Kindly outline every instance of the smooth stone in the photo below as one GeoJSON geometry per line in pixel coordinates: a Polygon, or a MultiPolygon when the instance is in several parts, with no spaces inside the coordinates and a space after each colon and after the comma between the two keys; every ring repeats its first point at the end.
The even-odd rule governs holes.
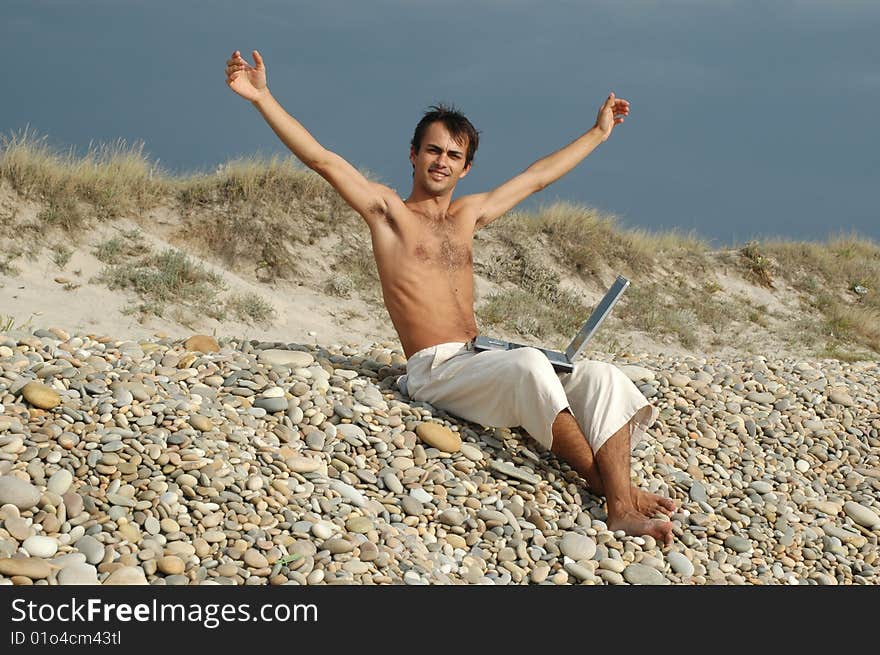
{"type": "Polygon", "coordinates": [[[348,519],[346,522],[346,529],[350,532],[361,534],[366,534],[375,527],[373,522],[370,518],[362,516],[356,516],[348,519]]]}
{"type": "Polygon", "coordinates": [[[672,551],[666,554],[666,559],[674,572],[685,578],[692,576],[695,570],[693,563],[684,555],[676,551],[672,551]]]}
{"type": "Polygon", "coordinates": [[[132,393],[127,389],[121,387],[115,389],[113,393],[114,400],[114,406],[118,408],[124,407],[132,404],[134,397],[132,393]]]}
{"type": "Polygon", "coordinates": [[[262,350],[258,356],[258,360],[263,363],[273,365],[287,366],[294,369],[308,367],[314,363],[314,358],[309,352],[276,349],[262,350]]]}
{"type": "Polygon", "coordinates": [[[412,496],[404,496],[401,500],[401,506],[405,514],[409,516],[420,516],[424,513],[424,509],[421,503],[417,499],[412,496]]]}
{"type": "Polygon", "coordinates": [[[575,562],[566,562],[564,565],[564,570],[580,581],[591,579],[594,577],[591,571],[585,567],[575,562]]]}
{"type": "Polygon", "coordinates": [[[167,544],[165,555],[175,555],[183,559],[188,558],[196,554],[196,549],[194,545],[181,541],[175,541],[167,544]]]}
{"type": "Polygon", "coordinates": [[[12,435],[14,436],[0,436],[0,453],[18,454],[25,451],[24,442],[23,438],[18,436],[12,435]]]}
{"type": "Polygon", "coordinates": [[[333,528],[328,522],[320,521],[311,526],[311,532],[316,538],[324,540],[329,539],[333,533],[333,528]]]}
{"type": "Polygon", "coordinates": [[[15,505],[19,510],[28,510],[38,504],[42,495],[38,488],[30,483],[10,475],[4,475],[0,477],[0,506],[7,504],[15,505]]]}
{"type": "Polygon", "coordinates": [[[499,460],[490,460],[489,467],[493,470],[502,474],[534,485],[538,484],[541,480],[540,476],[528,472],[510,463],[499,460]]]}
{"type": "Polygon", "coordinates": [[[839,503],[835,503],[830,501],[813,500],[810,504],[815,508],[826,514],[833,516],[839,514],[844,507],[839,503]]]}
{"type": "MultiPolygon", "coordinates": [[[[288,405],[287,415],[293,425],[298,426],[304,422],[304,412],[299,406],[289,404],[288,405]]],[[[316,431],[310,434],[306,441],[308,446],[314,450],[322,450],[326,437],[325,433],[316,431]]]]}
{"type": "Polygon", "coordinates": [[[536,567],[531,570],[530,577],[531,582],[535,584],[539,584],[545,581],[548,576],[550,571],[550,567],[546,565],[542,566],[536,564],[536,567]]]}
{"type": "Polygon", "coordinates": [[[54,556],[58,549],[59,545],[57,540],[47,536],[33,535],[24,540],[22,547],[31,557],[50,558],[54,556]]]}
{"type": "Polygon", "coordinates": [[[410,490],[410,495],[415,499],[421,503],[429,503],[433,501],[433,496],[426,491],[420,487],[415,487],[410,490]]]}
{"type": "Polygon", "coordinates": [[[635,365],[623,365],[618,367],[633,383],[646,382],[651,382],[655,380],[656,376],[654,372],[646,368],[635,365]]]}
{"type": "Polygon", "coordinates": [[[168,533],[174,533],[179,531],[180,527],[177,522],[170,518],[163,518],[160,522],[160,527],[163,532],[168,533]]]}
{"type": "Polygon", "coordinates": [[[437,516],[437,521],[445,525],[453,526],[453,527],[462,525],[466,519],[459,510],[451,509],[446,509],[437,516]]]}
{"type": "Polygon", "coordinates": [[[746,400],[757,403],[770,405],[774,403],[776,399],[772,393],[766,392],[751,392],[746,395],[746,400]]]}
{"type": "Polygon", "coordinates": [[[65,469],[60,469],[51,476],[47,484],[47,490],[60,496],[67,493],[73,481],[73,474],[69,471],[65,469]]]}
{"type": "Polygon", "coordinates": [[[458,535],[453,533],[446,534],[446,540],[453,548],[457,548],[465,551],[468,547],[467,543],[465,539],[458,535]]]}
{"type": "Polygon", "coordinates": [[[360,441],[364,444],[368,444],[367,436],[363,429],[359,426],[352,424],[336,424],[337,433],[342,435],[344,437],[353,438],[360,441]]]}
{"type": "Polygon", "coordinates": [[[444,426],[431,422],[421,423],[416,427],[416,432],[419,438],[430,446],[434,447],[443,452],[454,453],[459,451],[462,443],[459,435],[444,426]]]}
{"type": "Polygon", "coordinates": [[[850,544],[859,549],[867,543],[867,539],[864,535],[841,528],[831,524],[826,524],[821,528],[826,535],[840,539],[844,543],[850,544]]]}
{"type": "Polygon", "coordinates": [[[310,473],[318,471],[323,467],[324,463],[323,461],[316,458],[301,456],[294,456],[285,460],[285,463],[290,470],[297,473],[310,473]]]}
{"type": "Polygon", "coordinates": [[[133,566],[123,566],[111,572],[103,582],[102,584],[111,586],[116,585],[148,585],[145,572],[142,568],[133,566]]]}
{"type": "Polygon", "coordinates": [[[863,527],[870,529],[880,526],[880,516],[871,509],[852,501],[846,501],[843,506],[844,511],[854,522],[863,527]]]}
{"type": "Polygon", "coordinates": [[[59,584],[68,586],[73,585],[99,585],[97,570],[95,566],[84,563],[71,563],[58,572],[56,578],[59,584]]]}
{"type": "Polygon", "coordinates": [[[351,503],[358,507],[362,507],[366,506],[367,502],[366,498],[355,488],[348,484],[335,479],[334,479],[329,482],[331,488],[339,493],[351,503]]]}
{"type": "Polygon", "coordinates": [[[86,564],[85,556],[81,553],[77,552],[69,552],[64,554],[58,555],[51,560],[50,559],[50,564],[62,568],[72,564],[86,564]]]}
{"type": "MultiPolygon", "coordinates": [[[[395,471],[405,476],[407,470],[413,468],[416,464],[414,458],[398,456],[391,461],[391,466],[395,471]]],[[[421,448],[419,445],[417,448],[421,448]]]]}
{"type": "Polygon", "coordinates": [[[696,439],[697,446],[699,445],[705,448],[713,450],[719,448],[719,442],[715,439],[702,436],[696,439]]]}
{"type": "Polygon", "coordinates": [[[184,348],[189,351],[205,353],[219,352],[220,348],[219,344],[213,336],[207,335],[193,335],[184,342],[184,348]]]}
{"type": "Polygon", "coordinates": [[[22,576],[32,579],[41,579],[48,578],[51,572],[51,568],[49,563],[43,559],[32,557],[25,558],[21,557],[18,558],[0,558],[0,574],[7,576],[22,576]]]}
{"type": "Polygon", "coordinates": [[[594,540],[589,537],[573,532],[566,532],[563,536],[559,543],[559,549],[565,555],[576,561],[592,559],[596,552],[597,546],[594,540]]]}
{"type": "Polygon", "coordinates": [[[150,516],[145,519],[144,524],[144,530],[151,535],[155,535],[159,533],[161,529],[161,525],[159,520],[154,517],[150,516]]]}
{"type": "Polygon", "coordinates": [[[375,561],[379,555],[379,551],[377,546],[370,542],[363,542],[358,546],[359,552],[359,559],[364,562],[375,561]]]}
{"type": "Polygon", "coordinates": [[[414,571],[407,571],[404,575],[404,583],[407,585],[422,585],[423,582],[419,574],[414,571]]]}
{"type": "Polygon", "coordinates": [[[183,560],[175,555],[167,555],[164,557],[160,557],[156,562],[156,568],[158,568],[160,572],[166,575],[181,575],[186,569],[186,565],[183,560]]]}
{"type": "Polygon", "coordinates": [[[3,525],[11,536],[20,542],[26,540],[31,534],[31,527],[25,520],[18,517],[11,517],[6,518],[3,525]]]}
{"type": "Polygon", "coordinates": [[[321,549],[330,551],[333,555],[351,552],[357,546],[353,543],[344,538],[331,538],[321,543],[321,549]]]}
{"type": "Polygon", "coordinates": [[[343,569],[348,572],[352,573],[354,575],[360,575],[366,573],[370,570],[369,564],[365,562],[356,559],[352,559],[343,564],[343,569]]]}
{"type": "Polygon", "coordinates": [[[105,552],[105,546],[94,537],[90,535],[85,535],[75,542],[74,546],[86,557],[86,561],[90,564],[97,565],[103,560],[105,552]]]}
{"type": "Polygon", "coordinates": [[[132,498],[118,494],[107,494],[106,497],[107,501],[114,505],[122,507],[133,508],[136,506],[136,501],[132,498]]]}
{"type": "Polygon", "coordinates": [[[255,569],[261,569],[269,566],[268,559],[260,552],[254,549],[248,549],[245,553],[243,559],[248,566],[255,569]]]}
{"type": "Polygon", "coordinates": [[[198,485],[198,481],[196,477],[188,473],[183,473],[176,478],[177,484],[181,486],[185,486],[193,488],[198,485]]]}
{"type": "Polygon", "coordinates": [[[210,418],[199,414],[190,414],[189,421],[190,425],[201,432],[207,432],[213,430],[214,426],[210,418]]]}
{"type": "Polygon", "coordinates": [[[604,570],[611,571],[619,574],[623,572],[626,567],[626,561],[616,559],[608,558],[604,558],[599,561],[599,569],[604,570]]]}
{"type": "Polygon", "coordinates": [[[34,381],[29,382],[20,390],[23,397],[32,405],[39,408],[48,410],[57,407],[61,402],[61,398],[59,394],[47,385],[34,381]]]}
{"type": "Polygon", "coordinates": [[[764,494],[771,493],[773,489],[772,484],[766,481],[762,480],[756,480],[750,483],[750,487],[759,493],[764,494]]]}
{"type": "Polygon", "coordinates": [[[282,398],[285,396],[285,392],[283,388],[277,386],[273,386],[265,389],[262,393],[261,396],[265,398],[282,398]]]}
{"type": "Polygon", "coordinates": [[[471,444],[466,443],[462,443],[460,449],[461,453],[468,459],[475,462],[483,461],[484,456],[481,450],[475,446],[471,444]]]}
{"type": "Polygon", "coordinates": [[[263,409],[270,413],[283,412],[288,410],[288,401],[286,398],[270,397],[262,397],[254,400],[254,407],[263,409]]]}
{"type": "Polygon", "coordinates": [[[623,578],[631,584],[638,585],[660,585],[664,583],[665,579],[661,572],[654,568],[636,563],[634,563],[627,566],[623,572],[623,578]]]}
{"type": "Polygon", "coordinates": [[[386,487],[393,493],[398,494],[403,494],[404,488],[402,484],[393,472],[388,472],[381,477],[386,487]]]}
{"type": "Polygon", "coordinates": [[[752,543],[747,539],[738,535],[731,535],[724,540],[724,546],[733,550],[738,553],[745,553],[752,549],[752,543]]]}
{"type": "Polygon", "coordinates": [[[836,390],[830,392],[829,396],[829,400],[834,403],[839,404],[846,407],[850,407],[854,406],[854,402],[850,395],[843,391],[836,390]]]}
{"type": "Polygon", "coordinates": [[[702,483],[694,481],[689,490],[689,495],[692,500],[696,502],[708,502],[708,495],[705,487],[702,483]]]}

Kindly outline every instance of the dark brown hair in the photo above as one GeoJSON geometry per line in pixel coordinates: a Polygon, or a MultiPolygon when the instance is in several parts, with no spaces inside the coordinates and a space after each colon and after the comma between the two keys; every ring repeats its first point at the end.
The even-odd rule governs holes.
{"type": "Polygon", "coordinates": [[[415,152],[419,151],[424,134],[427,129],[432,123],[441,122],[457,142],[467,138],[467,149],[465,157],[465,166],[469,165],[473,159],[479,143],[479,133],[465,116],[455,108],[442,104],[432,105],[416,126],[411,145],[415,152]]]}

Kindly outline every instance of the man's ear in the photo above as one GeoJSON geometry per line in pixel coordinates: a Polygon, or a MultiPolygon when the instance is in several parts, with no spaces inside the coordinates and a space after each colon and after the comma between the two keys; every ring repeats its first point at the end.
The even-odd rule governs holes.
{"type": "Polygon", "coordinates": [[[414,169],[415,166],[415,162],[417,154],[415,149],[412,145],[410,151],[410,162],[414,169]]]}
{"type": "Polygon", "coordinates": [[[472,161],[466,165],[462,172],[459,176],[459,180],[465,177],[469,172],[472,166],[473,162],[472,161]]]}

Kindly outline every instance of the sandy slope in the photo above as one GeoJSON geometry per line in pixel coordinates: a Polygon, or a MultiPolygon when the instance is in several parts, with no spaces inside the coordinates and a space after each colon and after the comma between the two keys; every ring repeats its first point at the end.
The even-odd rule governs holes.
{"type": "MultiPolygon", "coordinates": [[[[282,342],[371,344],[381,341],[399,349],[396,333],[384,309],[355,294],[346,299],[323,293],[324,283],[334,275],[329,262],[341,246],[340,235],[329,231],[310,246],[302,246],[295,256],[301,273],[296,281],[262,280],[258,272],[243,265],[231,271],[181,238],[184,219],[170,207],[159,207],[140,217],[98,223],[72,238],[59,231],[40,231],[36,258],[20,257],[11,262],[18,272],[0,270],[0,328],[14,320],[14,326],[59,327],[71,333],[104,334],[133,339],[157,336],[185,337],[197,333],[282,342]],[[272,324],[253,325],[230,318],[221,322],[180,307],[169,307],[163,317],[143,317],[124,313],[141,302],[132,291],[114,291],[92,280],[105,266],[91,253],[98,243],[137,228],[157,253],[171,247],[184,250],[195,263],[222,276],[227,286],[221,297],[244,292],[257,293],[274,307],[276,314],[272,324]],[[63,268],[54,262],[52,247],[62,242],[74,252],[63,268]]],[[[747,353],[778,357],[814,355],[811,349],[792,338],[792,325],[806,314],[802,297],[780,277],[771,291],[748,282],[730,261],[730,253],[712,253],[716,264],[709,274],[719,290],[713,297],[745,313],[756,307],[766,318],[763,329],[745,318],[714,335],[707,327],[697,328],[699,348],[685,349],[675,337],[627,329],[616,313],[604,324],[592,347],[601,353],[694,356],[734,356],[747,353]]],[[[474,243],[476,304],[502,288],[482,273],[509,254],[495,232],[485,230],[477,233],[474,243]]],[[[0,225],[40,225],[40,204],[20,198],[4,179],[0,183],[0,225]]],[[[552,256],[538,250],[547,269],[556,269],[562,284],[576,290],[587,306],[596,302],[605,291],[601,281],[590,287],[559,268],[552,256]]],[[[706,281],[683,276],[671,265],[633,278],[633,285],[673,280],[666,288],[677,289],[679,284],[698,287],[706,281]]],[[[15,229],[12,238],[0,231],[0,252],[22,245],[15,229]]],[[[532,342],[527,337],[492,327],[487,333],[521,342],[532,342]]],[[[610,284],[617,271],[603,271],[603,281],[610,284]]],[[[346,236],[370,239],[365,225],[362,232],[346,236]]],[[[561,336],[557,342],[535,344],[564,348],[561,336]]],[[[340,225],[339,229],[352,231],[350,226],[340,225]]]]}

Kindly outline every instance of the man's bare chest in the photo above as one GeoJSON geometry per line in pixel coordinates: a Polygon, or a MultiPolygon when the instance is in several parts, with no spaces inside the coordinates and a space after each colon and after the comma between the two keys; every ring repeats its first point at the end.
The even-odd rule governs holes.
{"type": "Polygon", "coordinates": [[[419,226],[410,236],[406,249],[408,255],[414,259],[417,264],[448,271],[471,270],[473,265],[472,250],[472,232],[468,230],[463,230],[461,226],[451,221],[423,221],[419,226]]]}

